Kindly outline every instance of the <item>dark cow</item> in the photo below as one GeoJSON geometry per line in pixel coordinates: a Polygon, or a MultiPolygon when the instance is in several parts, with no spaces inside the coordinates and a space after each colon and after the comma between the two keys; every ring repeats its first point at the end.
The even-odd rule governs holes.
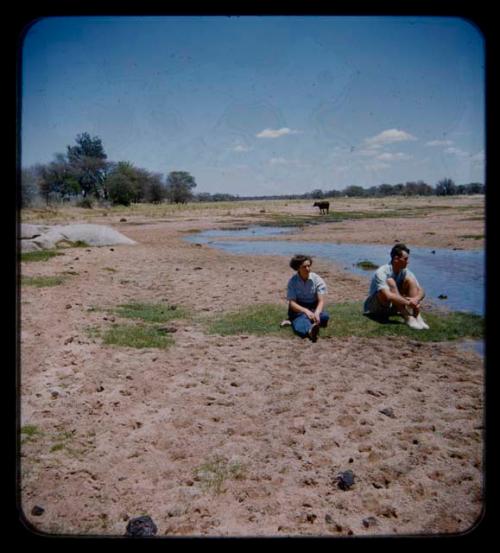
{"type": "Polygon", "coordinates": [[[313,205],[313,207],[318,207],[320,211],[320,214],[328,214],[329,212],[329,207],[330,203],[327,201],[318,201],[320,202],[315,202],[313,205]]]}

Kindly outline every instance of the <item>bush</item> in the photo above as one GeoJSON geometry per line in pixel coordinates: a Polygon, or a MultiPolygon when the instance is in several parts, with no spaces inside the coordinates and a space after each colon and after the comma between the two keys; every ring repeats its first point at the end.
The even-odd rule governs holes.
{"type": "Polygon", "coordinates": [[[76,203],[77,207],[85,208],[88,209],[92,209],[94,204],[92,199],[88,197],[85,197],[76,203]]]}

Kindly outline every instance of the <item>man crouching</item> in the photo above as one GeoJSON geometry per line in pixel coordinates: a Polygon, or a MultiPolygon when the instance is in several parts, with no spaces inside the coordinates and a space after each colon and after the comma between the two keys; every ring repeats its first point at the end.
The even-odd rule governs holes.
{"type": "Polygon", "coordinates": [[[364,314],[379,317],[386,317],[396,314],[401,315],[408,326],[413,329],[428,329],[429,327],[423,319],[420,312],[422,300],[425,296],[425,292],[412,272],[408,269],[410,250],[404,243],[397,243],[390,252],[391,262],[378,268],[373,276],[370,286],[369,295],[364,303],[364,314]]]}

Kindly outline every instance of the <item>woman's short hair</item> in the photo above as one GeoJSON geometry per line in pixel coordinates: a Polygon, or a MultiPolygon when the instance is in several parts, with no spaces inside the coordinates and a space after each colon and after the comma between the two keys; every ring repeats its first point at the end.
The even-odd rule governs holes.
{"type": "Polygon", "coordinates": [[[394,257],[398,256],[399,257],[403,251],[407,252],[408,256],[410,253],[410,249],[403,243],[398,243],[393,246],[390,253],[391,259],[391,261],[394,257]]]}
{"type": "Polygon", "coordinates": [[[299,254],[293,256],[289,264],[291,268],[297,271],[304,262],[308,260],[312,266],[312,259],[310,256],[306,255],[299,254]]]}

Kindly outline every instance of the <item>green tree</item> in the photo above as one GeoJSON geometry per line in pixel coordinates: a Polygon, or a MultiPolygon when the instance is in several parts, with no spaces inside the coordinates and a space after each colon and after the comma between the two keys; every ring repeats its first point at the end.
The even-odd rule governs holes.
{"type": "Polygon", "coordinates": [[[106,178],[106,188],[108,197],[113,204],[123,205],[127,206],[131,203],[136,200],[137,194],[137,172],[133,165],[128,162],[119,162],[113,165],[106,178]]]}
{"type": "Polygon", "coordinates": [[[47,164],[36,166],[37,182],[40,193],[46,200],[48,205],[51,197],[56,196],[63,199],[67,199],[72,196],[78,194],[80,190],[78,179],[73,167],[69,164],[64,155],[59,153],[55,155],[55,160],[47,164]]]}
{"type": "Polygon", "coordinates": [[[67,158],[73,170],[75,176],[79,184],[81,191],[84,196],[93,195],[98,198],[101,197],[107,198],[107,190],[104,186],[104,182],[106,178],[107,163],[106,162],[107,155],[106,155],[100,138],[96,137],[91,138],[87,132],[77,135],[75,146],[67,146],[67,158]]]}
{"type": "Polygon", "coordinates": [[[452,179],[446,178],[438,182],[436,186],[436,195],[453,195],[457,193],[457,187],[452,179]]]}
{"type": "Polygon", "coordinates": [[[188,172],[180,171],[175,171],[168,174],[166,184],[166,197],[173,203],[185,203],[193,198],[193,194],[192,190],[196,187],[196,183],[193,177],[188,172]]]}

